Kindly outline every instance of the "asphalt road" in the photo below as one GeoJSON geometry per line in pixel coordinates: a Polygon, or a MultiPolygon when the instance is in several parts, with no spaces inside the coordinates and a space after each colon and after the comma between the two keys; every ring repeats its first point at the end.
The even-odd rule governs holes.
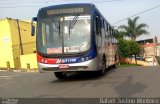
{"type": "Polygon", "coordinates": [[[140,66],[136,67],[128,67],[118,68],[110,70],[103,76],[94,75],[90,74],[83,74],[67,78],[67,79],[63,80],[59,80],[54,76],[53,72],[42,73],[38,73],[16,72],[0,72],[0,96],[1,98],[5,97],[18,98],[84,98],[117,97],[159,97],[160,99],[160,67],[145,67],[140,66]]]}

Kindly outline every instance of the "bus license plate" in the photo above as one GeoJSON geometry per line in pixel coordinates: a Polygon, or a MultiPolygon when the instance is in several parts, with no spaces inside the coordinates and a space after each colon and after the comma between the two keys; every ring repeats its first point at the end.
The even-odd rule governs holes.
{"type": "Polygon", "coordinates": [[[59,64],[59,69],[68,69],[69,67],[69,65],[63,64],[59,64]]]}

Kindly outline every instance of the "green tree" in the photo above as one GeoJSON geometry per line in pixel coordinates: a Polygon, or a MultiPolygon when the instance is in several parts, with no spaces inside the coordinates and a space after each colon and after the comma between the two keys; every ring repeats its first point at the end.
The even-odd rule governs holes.
{"type": "Polygon", "coordinates": [[[128,41],[123,39],[119,39],[118,42],[118,53],[120,58],[125,58],[129,57],[129,51],[128,53],[129,47],[128,41]]]}
{"type": "Polygon", "coordinates": [[[115,32],[116,30],[116,35],[114,35],[117,40],[124,39],[124,37],[123,32],[120,31],[116,29],[115,32]]]}
{"type": "Polygon", "coordinates": [[[138,37],[144,34],[148,34],[149,32],[146,30],[144,29],[149,26],[148,25],[144,23],[138,24],[137,22],[139,18],[140,17],[136,17],[133,19],[128,19],[128,25],[122,25],[118,27],[118,28],[123,35],[126,36],[130,37],[132,41],[133,39],[135,41],[137,37],[138,37]]]}
{"type": "Polygon", "coordinates": [[[139,54],[141,50],[141,49],[138,43],[132,40],[128,40],[120,39],[118,41],[118,53],[120,58],[132,58],[133,54],[135,57],[135,61],[137,65],[137,63],[136,56],[139,55],[139,54]]]}
{"type": "Polygon", "coordinates": [[[129,53],[129,57],[132,57],[134,54],[135,57],[135,61],[137,65],[137,61],[136,56],[139,55],[140,51],[141,53],[141,48],[138,43],[132,40],[130,40],[129,42],[128,40],[129,51],[128,55],[129,53]]]}

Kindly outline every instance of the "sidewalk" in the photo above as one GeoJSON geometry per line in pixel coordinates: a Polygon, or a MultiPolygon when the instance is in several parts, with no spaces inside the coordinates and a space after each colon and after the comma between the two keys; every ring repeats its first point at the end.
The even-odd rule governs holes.
{"type": "Polygon", "coordinates": [[[10,69],[6,68],[1,68],[0,66],[0,73],[1,71],[6,72],[39,72],[38,69],[31,69],[17,68],[8,68],[10,69]]]}

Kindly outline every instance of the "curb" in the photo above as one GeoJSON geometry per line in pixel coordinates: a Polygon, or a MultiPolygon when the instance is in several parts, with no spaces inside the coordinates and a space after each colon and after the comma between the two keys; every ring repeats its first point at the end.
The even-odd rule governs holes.
{"type": "Polygon", "coordinates": [[[38,69],[17,69],[19,70],[15,69],[10,68],[12,69],[0,68],[0,72],[35,72],[33,73],[38,72],[39,72],[38,69]]]}

